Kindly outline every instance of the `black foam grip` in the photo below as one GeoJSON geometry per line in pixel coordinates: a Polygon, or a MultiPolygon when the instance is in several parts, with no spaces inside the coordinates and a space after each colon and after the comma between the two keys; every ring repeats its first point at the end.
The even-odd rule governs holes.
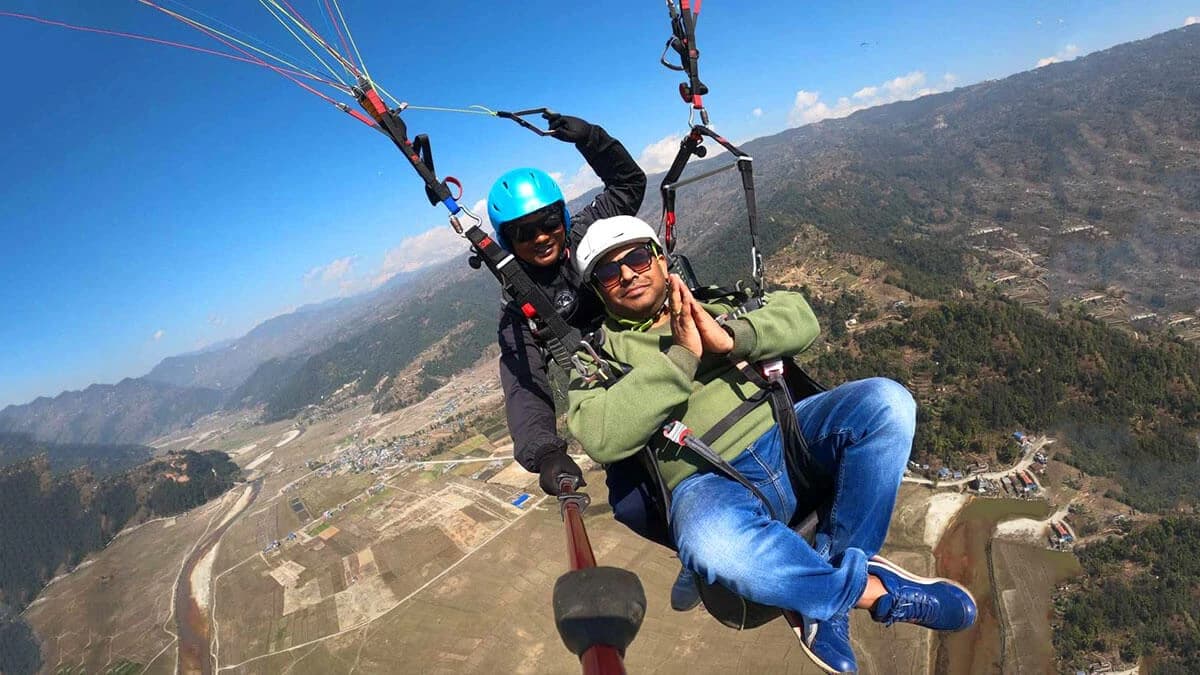
{"type": "Polygon", "coordinates": [[[552,595],[556,625],[564,643],[571,652],[579,656],[593,646],[607,645],[618,649],[622,654],[636,636],[645,614],[646,600],[643,588],[637,576],[628,570],[612,567],[594,567],[581,570],[570,571],[558,578],[552,595]]]}

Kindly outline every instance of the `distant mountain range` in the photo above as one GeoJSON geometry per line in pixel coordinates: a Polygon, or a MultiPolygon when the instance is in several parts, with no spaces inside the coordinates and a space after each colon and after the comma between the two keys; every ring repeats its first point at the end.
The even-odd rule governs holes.
{"type": "Polygon", "coordinates": [[[28,404],[0,409],[0,431],[28,433],[39,440],[60,443],[137,443],[149,441],[171,430],[184,426],[219,407],[224,396],[218,390],[193,387],[182,387],[156,382],[143,378],[128,378],[114,385],[92,385],[81,391],[65,392],[54,398],[41,397],[28,404]]]}
{"type": "MultiPolygon", "coordinates": [[[[1047,301],[1060,303],[1097,290],[1121,297],[1131,310],[1174,316],[1200,311],[1200,72],[1200,26],[1191,26],[1066,62],[910,101],[874,108],[747,142],[743,148],[754,157],[760,219],[760,245],[767,256],[792,242],[803,224],[817,227],[834,247],[883,260],[900,273],[897,282],[918,295],[938,298],[974,284],[980,269],[996,269],[1009,254],[1030,261],[1022,272],[1046,288],[1047,301]]],[[[377,410],[395,409],[478,359],[494,341],[497,290],[488,273],[471,271],[458,259],[368,295],[326,303],[267,321],[238,340],[201,352],[166,359],[145,377],[0,410],[0,430],[24,431],[48,440],[144,442],[219,408],[263,405],[270,418],[286,417],[351,396],[371,396],[377,410]]],[[[681,250],[693,255],[703,278],[727,281],[746,274],[748,258],[741,190],[735,171],[680,191],[679,204],[681,250]]],[[[642,215],[658,220],[657,177],[652,177],[642,215]]],[[[728,160],[723,153],[692,168],[696,172],[728,160]]]]}
{"type": "Polygon", "coordinates": [[[309,357],[366,329],[405,306],[410,293],[421,288],[421,278],[431,270],[425,269],[398,274],[376,289],[350,298],[339,298],[299,308],[293,312],[266,320],[243,336],[194,352],[164,359],[145,376],[125,379],[114,385],[95,384],[79,391],[66,391],[54,397],[40,397],[27,404],[8,406],[0,410],[0,432],[25,433],[39,440],[57,443],[146,443],[223,408],[257,404],[292,371],[278,371],[277,364],[301,364],[309,357]],[[247,382],[261,366],[264,372],[251,382],[247,382]]]}
{"type": "Polygon", "coordinates": [[[135,444],[114,445],[110,444],[59,444],[36,440],[29,434],[6,432],[0,432],[0,468],[44,454],[48,466],[54,473],[60,474],[79,468],[87,468],[93,475],[102,476],[117,473],[145,462],[153,456],[153,448],[135,444]]]}
{"type": "Polygon", "coordinates": [[[236,389],[261,365],[269,360],[313,353],[363,329],[363,323],[368,324],[403,304],[408,295],[408,286],[423,273],[419,271],[399,273],[379,288],[353,297],[332,299],[321,303],[304,306],[292,312],[266,320],[240,338],[225,341],[196,352],[166,358],[145,375],[145,379],[185,387],[202,387],[228,391],[236,389]]]}

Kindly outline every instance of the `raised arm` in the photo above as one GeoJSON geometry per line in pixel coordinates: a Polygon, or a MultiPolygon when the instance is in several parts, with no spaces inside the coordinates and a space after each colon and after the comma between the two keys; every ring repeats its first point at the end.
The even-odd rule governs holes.
{"type": "Polygon", "coordinates": [[[623,145],[607,133],[601,126],[589,123],[579,118],[566,116],[558,116],[550,120],[550,127],[555,133],[555,137],[567,142],[572,142],[588,164],[604,184],[605,188],[589,205],[572,215],[572,231],[573,243],[578,243],[591,223],[598,219],[619,215],[636,215],[643,201],[646,185],[646,176],[623,145]]]}

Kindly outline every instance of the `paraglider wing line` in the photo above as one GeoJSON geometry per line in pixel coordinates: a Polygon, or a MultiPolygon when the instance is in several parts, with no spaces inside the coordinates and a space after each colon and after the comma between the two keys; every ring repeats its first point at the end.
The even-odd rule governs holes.
{"type": "Polygon", "coordinates": [[[334,0],[334,6],[340,19],[356,55],[360,66],[369,79],[370,75],[352,34],[347,23],[344,18],[338,0],[334,0]]]}
{"type": "Polygon", "coordinates": [[[229,33],[239,35],[248,41],[257,45],[262,49],[262,53],[267,54],[288,66],[285,60],[277,57],[284,57],[294,62],[302,61],[297,56],[277,47],[258,36],[186,4],[183,0],[158,0],[167,4],[177,6],[186,14],[201,17],[206,23],[219,26],[229,33]]]}
{"type": "MultiPolygon", "coordinates": [[[[273,67],[256,58],[248,58],[188,44],[161,39],[138,34],[71,24],[26,14],[4,11],[0,11],[0,16],[10,17],[77,31],[113,36],[184,49],[220,57],[239,62],[268,67],[273,67]]],[[[301,71],[279,68],[279,71],[298,77],[309,79],[326,84],[335,84],[320,77],[301,71]]]]}
{"type": "Polygon", "coordinates": [[[297,34],[287,22],[264,0],[259,0],[260,4],[292,35],[295,40],[299,43],[336,79],[345,86],[346,83],[336,71],[325,60],[321,58],[303,38],[297,34]]]}
{"type": "Polygon", "coordinates": [[[301,73],[311,79],[324,80],[298,66],[285,60],[278,56],[200,22],[194,19],[148,2],[143,3],[161,10],[173,17],[195,27],[202,27],[211,34],[219,36],[228,42],[235,43],[254,52],[267,57],[301,73]]]}
{"type": "Polygon", "coordinates": [[[351,52],[340,24],[335,17],[332,9],[328,0],[324,0],[324,7],[327,14],[333,23],[334,32],[337,36],[342,47],[343,52],[349,57],[351,52]]]}
{"type": "Polygon", "coordinates": [[[315,42],[323,48],[345,68],[349,74],[357,78],[361,76],[357,68],[324,40],[314,28],[304,18],[300,13],[295,10],[287,0],[268,0],[272,5],[285,14],[315,42]],[[283,7],[278,3],[283,2],[283,7]]]}
{"type": "MultiPolygon", "coordinates": [[[[215,32],[202,24],[161,7],[148,0],[140,0],[138,1],[165,13],[197,29],[229,47],[241,53],[253,61],[276,72],[306,90],[331,103],[337,105],[336,101],[327,95],[299,80],[284,69],[266,62],[234,44],[230,43],[215,32]]],[[[342,85],[330,82],[325,83],[339,89],[345,89],[342,85]]]]}

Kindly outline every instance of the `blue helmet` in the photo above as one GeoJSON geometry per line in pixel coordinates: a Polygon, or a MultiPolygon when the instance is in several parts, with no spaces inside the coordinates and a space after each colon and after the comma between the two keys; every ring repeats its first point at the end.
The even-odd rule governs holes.
{"type": "Polygon", "coordinates": [[[561,204],[564,229],[569,235],[571,228],[570,216],[567,211],[562,190],[553,178],[545,172],[534,168],[520,168],[508,171],[496,180],[488,194],[488,214],[498,242],[505,250],[512,252],[511,244],[504,232],[503,224],[520,218],[538,210],[557,203],[561,204]]]}

